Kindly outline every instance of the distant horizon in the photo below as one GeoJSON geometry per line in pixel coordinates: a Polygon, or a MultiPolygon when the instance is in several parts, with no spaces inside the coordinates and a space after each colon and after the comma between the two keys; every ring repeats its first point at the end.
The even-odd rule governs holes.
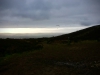
{"type": "Polygon", "coordinates": [[[51,28],[0,28],[0,33],[68,33],[78,30],[83,29],[88,27],[90,26],[85,26],[81,27],[65,27],[51,28]]]}
{"type": "Polygon", "coordinates": [[[87,28],[89,27],[87,26],[83,26],[85,27],[72,27],[58,28],[0,28],[0,38],[36,38],[49,37],[53,37],[58,36],[64,34],[72,33],[73,32],[87,28]]]}

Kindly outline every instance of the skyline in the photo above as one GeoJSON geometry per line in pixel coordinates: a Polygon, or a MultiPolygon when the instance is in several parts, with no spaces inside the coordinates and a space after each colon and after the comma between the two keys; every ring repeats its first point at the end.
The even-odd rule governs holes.
{"type": "Polygon", "coordinates": [[[79,30],[87,28],[86,26],[82,27],[70,27],[60,28],[62,27],[58,28],[59,27],[55,28],[0,28],[0,33],[69,33],[79,30]]]}
{"type": "Polygon", "coordinates": [[[88,28],[86,27],[68,27],[64,28],[0,28],[0,38],[37,38],[50,37],[58,36],[63,34],[67,34],[73,32],[83,29],[88,28]]]}

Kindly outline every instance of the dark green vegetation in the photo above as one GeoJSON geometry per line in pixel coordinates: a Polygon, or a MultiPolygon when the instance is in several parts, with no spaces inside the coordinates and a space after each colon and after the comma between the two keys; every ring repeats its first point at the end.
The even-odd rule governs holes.
{"type": "Polygon", "coordinates": [[[0,61],[0,75],[100,75],[100,44],[99,40],[100,36],[99,32],[97,33],[100,29],[100,26],[93,26],[95,27],[87,28],[85,31],[85,29],[78,32],[75,32],[73,33],[51,38],[32,39],[1,39],[0,42],[0,56],[1,54],[0,61]],[[95,35],[95,37],[91,37],[89,40],[89,36],[93,36],[95,35]],[[89,32],[87,35],[87,31],[89,32]],[[97,32],[94,34],[93,32],[97,32]],[[85,37],[86,36],[88,37],[85,37]],[[69,37],[71,38],[68,38],[69,37]],[[83,39],[84,38],[86,39],[83,39]]]}
{"type": "Polygon", "coordinates": [[[39,50],[43,48],[42,43],[41,45],[40,41],[32,39],[28,40],[30,39],[0,39],[0,56],[3,56],[15,53],[21,53],[27,51],[35,50],[39,50]]]}

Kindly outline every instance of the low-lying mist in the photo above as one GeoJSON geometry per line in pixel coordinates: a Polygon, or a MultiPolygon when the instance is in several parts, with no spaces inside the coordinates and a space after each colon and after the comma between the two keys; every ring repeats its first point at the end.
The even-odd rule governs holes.
{"type": "Polygon", "coordinates": [[[21,34],[17,33],[0,33],[0,38],[39,38],[48,37],[52,37],[64,34],[65,33],[19,33],[21,34]]]}

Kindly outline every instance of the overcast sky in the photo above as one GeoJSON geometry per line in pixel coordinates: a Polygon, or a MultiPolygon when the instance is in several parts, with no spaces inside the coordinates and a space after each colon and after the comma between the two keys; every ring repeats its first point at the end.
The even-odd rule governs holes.
{"type": "Polygon", "coordinates": [[[0,37],[31,37],[35,36],[34,37],[55,36],[57,35],[70,33],[75,31],[83,29],[87,27],[100,24],[100,0],[0,0],[0,37]]]}
{"type": "Polygon", "coordinates": [[[89,26],[93,25],[100,24],[100,7],[100,0],[0,0],[0,28],[14,28],[16,27],[21,28],[25,27],[32,28],[38,28],[56,27],[56,25],[60,25],[60,27],[65,27],[69,26],[73,27],[78,26],[89,26]]]}

